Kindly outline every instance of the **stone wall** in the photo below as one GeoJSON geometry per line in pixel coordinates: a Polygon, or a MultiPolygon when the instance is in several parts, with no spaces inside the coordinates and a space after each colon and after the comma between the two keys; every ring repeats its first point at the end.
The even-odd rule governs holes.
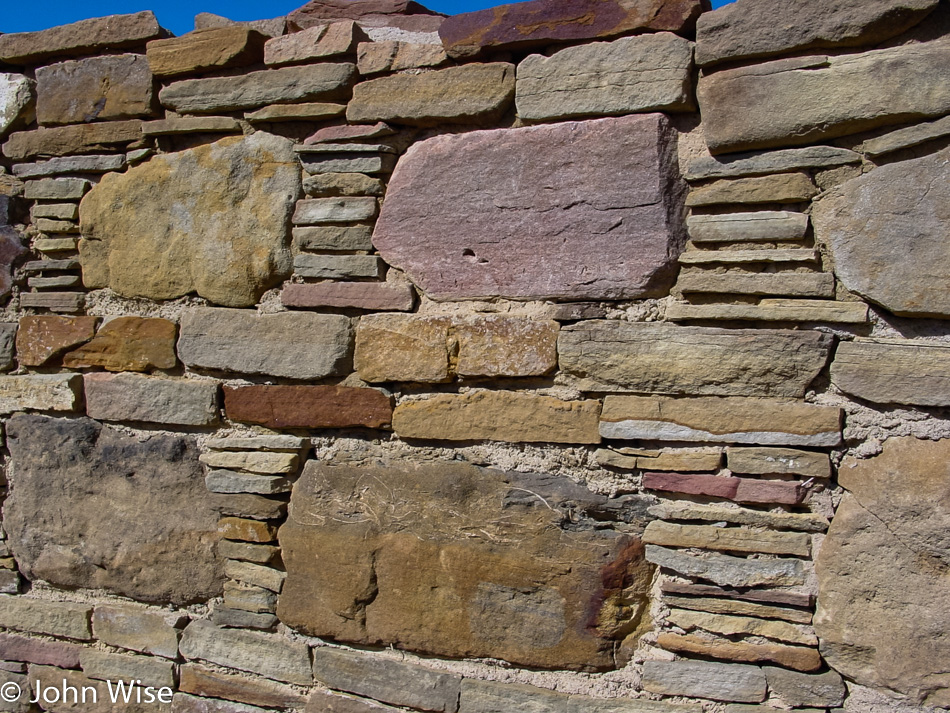
{"type": "Polygon", "coordinates": [[[148,11],[0,38],[0,402],[4,496],[0,548],[0,710],[204,713],[433,711],[443,713],[763,713],[776,710],[916,713],[950,707],[950,140],[950,4],[947,0],[739,1],[713,12],[700,0],[537,0],[449,18],[398,0],[315,0],[286,18],[241,24],[203,13],[193,33],[172,38],[148,11]],[[116,681],[139,682],[129,701],[110,701],[116,681]],[[82,689],[97,702],[64,700],[61,684],[82,689]]]}

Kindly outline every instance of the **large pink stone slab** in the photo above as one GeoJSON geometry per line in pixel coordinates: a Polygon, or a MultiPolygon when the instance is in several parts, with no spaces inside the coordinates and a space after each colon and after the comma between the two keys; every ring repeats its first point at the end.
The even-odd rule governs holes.
{"type": "Polygon", "coordinates": [[[676,133],[661,114],[649,114],[521,128],[481,131],[435,137],[412,146],[396,167],[372,240],[387,263],[403,270],[430,297],[437,300],[492,298],[582,300],[620,300],[662,295],[668,291],[685,238],[683,187],[676,162],[676,133]]]}

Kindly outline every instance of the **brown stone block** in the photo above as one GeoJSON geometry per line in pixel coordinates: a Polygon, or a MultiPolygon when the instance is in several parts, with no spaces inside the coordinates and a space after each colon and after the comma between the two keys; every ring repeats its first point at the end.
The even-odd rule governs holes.
{"type": "Polygon", "coordinates": [[[271,542],[276,539],[277,529],[274,525],[259,521],[233,517],[225,517],[218,522],[218,532],[223,538],[241,541],[256,542],[271,542]]]}
{"type": "Polygon", "coordinates": [[[137,120],[127,120],[38,129],[12,133],[3,146],[3,154],[14,161],[20,161],[37,155],[62,156],[73,154],[93,153],[114,149],[116,144],[125,144],[143,139],[142,122],[137,120]]]}
{"type": "Polygon", "coordinates": [[[116,318],[103,325],[92,340],[81,347],[68,353],[62,361],[67,368],[102,367],[109,371],[147,371],[153,369],[172,369],[177,363],[175,351],[176,325],[171,321],[159,318],[145,318],[131,316],[116,318]]]}
{"type": "Polygon", "coordinates": [[[414,303],[414,292],[410,285],[395,285],[386,283],[364,282],[323,282],[315,284],[286,284],[281,293],[281,301],[284,306],[302,308],[326,307],[347,308],[376,311],[410,311],[414,303]]]}
{"type": "Polygon", "coordinates": [[[306,701],[306,697],[298,693],[291,687],[268,680],[244,674],[238,675],[227,674],[204,666],[189,663],[181,666],[179,690],[191,694],[235,701],[252,705],[276,708],[298,708],[306,701]]]}
{"type": "Polygon", "coordinates": [[[93,338],[98,318],[85,316],[75,317],[45,316],[29,316],[21,318],[16,340],[17,358],[21,366],[40,366],[49,362],[62,353],[93,338]]]}
{"type": "Polygon", "coordinates": [[[808,672],[818,670],[823,663],[818,650],[813,648],[775,644],[756,644],[732,641],[724,639],[708,640],[695,636],[664,633],[657,638],[657,645],[675,653],[698,655],[716,659],[741,662],[758,663],[768,662],[796,670],[808,672]]]}
{"type": "Polygon", "coordinates": [[[181,37],[150,41],[146,50],[148,64],[153,74],[160,77],[200,72],[206,70],[245,66],[262,62],[266,37],[253,29],[240,25],[195,30],[181,37]]]}
{"type": "Polygon", "coordinates": [[[724,498],[731,499],[735,498],[740,479],[733,477],[727,477],[670,473],[643,473],[643,485],[644,489],[724,498]]]}
{"type": "Polygon", "coordinates": [[[63,668],[78,668],[81,646],[63,642],[37,639],[8,633],[0,633],[0,658],[7,660],[23,661],[35,664],[55,666],[63,668]]]}
{"type": "Polygon", "coordinates": [[[226,416],[231,420],[262,425],[272,428],[340,428],[358,427],[379,428],[390,425],[392,418],[392,408],[390,398],[376,389],[333,386],[247,386],[243,387],[224,387],[226,416]]]}

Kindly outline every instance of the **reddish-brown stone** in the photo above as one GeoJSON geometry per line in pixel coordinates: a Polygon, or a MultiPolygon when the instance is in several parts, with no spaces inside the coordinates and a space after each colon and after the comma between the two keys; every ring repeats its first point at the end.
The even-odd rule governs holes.
{"type": "Polygon", "coordinates": [[[292,28],[304,29],[320,24],[326,24],[328,20],[343,20],[348,19],[365,21],[369,20],[374,25],[392,24],[408,31],[423,32],[437,31],[444,16],[437,13],[412,0],[311,0],[307,4],[289,14],[286,19],[292,28]],[[416,21],[408,23],[401,22],[410,18],[416,21]]]}
{"type": "Polygon", "coordinates": [[[723,639],[709,640],[690,635],[679,635],[671,633],[661,633],[657,640],[657,645],[669,651],[731,661],[753,663],[771,662],[790,669],[806,672],[814,671],[820,668],[823,662],[817,649],[808,647],[786,645],[777,643],[755,644],[744,641],[734,641],[723,639]]]}
{"type": "Polygon", "coordinates": [[[662,114],[651,114],[522,128],[482,131],[436,137],[413,145],[395,168],[372,240],[386,262],[405,271],[418,286],[434,299],[491,298],[589,300],[621,300],[667,293],[685,237],[682,216],[682,190],[676,165],[675,134],[662,114]]]}
{"type": "Polygon", "coordinates": [[[448,54],[453,57],[475,56],[485,49],[500,50],[543,46],[555,43],[608,38],[632,31],[666,31],[691,33],[702,10],[701,0],[636,0],[632,2],[619,0],[533,0],[452,16],[446,19],[438,31],[448,54]]]}
{"type": "Polygon", "coordinates": [[[644,489],[734,499],[739,486],[739,478],[729,477],[693,475],[673,473],[643,473],[643,485],[644,489]]]}
{"type": "Polygon", "coordinates": [[[801,503],[805,495],[805,491],[799,482],[789,481],[771,481],[742,478],[739,483],[735,498],[736,502],[796,505],[801,503]]]}
{"type": "Polygon", "coordinates": [[[89,341],[94,336],[97,318],[84,316],[76,317],[45,316],[29,316],[21,318],[16,340],[17,358],[20,366],[42,366],[66,350],[89,341]]]}
{"type": "Polygon", "coordinates": [[[324,307],[349,308],[378,311],[404,311],[411,310],[414,302],[414,293],[410,286],[384,283],[364,282],[325,282],[314,284],[286,284],[282,291],[281,300],[285,306],[303,308],[324,307]]]}
{"type": "Polygon", "coordinates": [[[376,389],[334,386],[247,386],[247,387],[224,387],[226,415],[230,420],[262,425],[272,428],[336,428],[357,427],[380,428],[391,423],[392,407],[389,397],[376,389]]]}
{"type": "Polygon", "coordinates": [[[662,589],[664,594],[680,595],[704,597],[719,597],[754,602],[762,602],[772,604],[781,604],[796,607],[812,607],[814,603],[814,595],[774,589],[753,589],[742,591],[733,588],[691,583],[687,584],[668,580],[663,582],[662,589]]]}
{"type": "Polygon", "coordinates": [[[146,371],[152,369],[172,369],[177,363],[175,351],[176,325],[166,319],[129,316],[116,318],[103,325],[93,339],[78,349],[67,354],[63,359],[63,364],[68,368],[102,367],[109,371],[146,371]]]}
{"type": "Polygon", "coordinates": [[[319,130],[303,141],[308,145],[323,143],[332,143],[356,139],[366,139],[392,135],[396,132],[384,122],[379,122],[371,125],[345,125],[326,127],[319,130]]]}
{"type": "Polygon", "coordinates": [[[16,661],[23,661],[35,664],[56,666],[62,668],[78,668],[80,664],[79,655],[82,647],[69,643],[35,639],[10,633],[1,633],[0,638],[0,659],[16,661]]]}

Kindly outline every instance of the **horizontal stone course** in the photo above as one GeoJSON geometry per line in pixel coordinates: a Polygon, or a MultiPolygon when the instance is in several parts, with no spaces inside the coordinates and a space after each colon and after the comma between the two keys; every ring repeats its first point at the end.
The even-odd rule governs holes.
{"type": "Polygon", "coordinates": [[[76,640],[92,640],[92,631],[90,625],[90,618],[92,614],[92,607],[86,604],[50,601],[22,597],[0,596],[0,624],[3,628],[76,640]]]}
{"type": "Polygon", "coordinates": [[[127,606],[99,605],[95,607],[92,619],[93,631],[97,639],[108,645],[171,659],[177,658],[179,632],[165,620],[165,616],[159,613],[127,606]]]}
{"type": "Polygon", "coordinates": [[[379,390],[338,386],[260,386],[224,387],[225,411],[229,419],[240,422],[257,424],[273,428],[342,428],[358,427],[379,428],[389,425],[392,418],[391,399],[379,390]]]}
{"type": "Polygon", "coordinates": [[[756,560],[718,554],[711,554],[701,557],[654,545],[646,545],[646,556],[649,561],[687,577],[706,580],[720,585],[736,587],[800,585],[804,583],[804,570],[801,560],[791,559],[756,560]]]}
{"type": "Polygon", "coordinates": [[[808,215],[786,211],[759,211],[746,213],[730,213],[714,215],[693,215],[686,220],[690,238],[695,242],[745,242],[791,240],[799,240],[805,236],[809,223],[808,215]]]}
{"type": "Polygon", "coordinates": [[[467,678],[463,680],[459,713],[506,713],[513,710],[538,710],[547,713],[700,713],[702,709],[696,704],[679,704],[655,701],[650,699],[625,697],[604,699],[556,692],[523,684],[494,681],[481,681],[467,678]]]}
{"type": "Polygon", "coordinates": [[[648,661],[644,662],[642,684],[646,691],[668,695],[695,697],[717,700],[757,703],[766,699],[767,688],[765,674],[757,667],[696,661],[648,661]]]}
{"type": "Polygon", "coordinates": [[[205,697],[221,698],[242,703],[260,706],[284,708],[299,707],[306,701],[305,697],[289,686],[265,679],[243,674],[238,675],[226,673],[198,664],[182,664],[180,668],[180,676],[179,691],[205,697]]]}
{"type": "Polygon", "coordinates": [[[735,552],[781,554],[809,557],[811,550],[811,539],[807,534],[799,533],[761,532],[739,528],[726,528],[713,526],[683,525],[654,521],[648,524],[643,536],[644,543],[670,547],[697,548],[735,552]]]}
{"type": "Polygon", "coordinates": [[[812,627],[781,621],[768,620],[755,617],[728,615],[671,608],[667,621],[674,626],[687,632],[699,630],[729,636],[749,636],[760,637],[798,645],[817,646],[818,640],[812,627]]]}
{"type": "Polygon", "coordinates": [[[720,660],[748,663],[771,663],[798,671],[809,672],[818,670],[824,663],[819,652],[816,648],[774,643],[751,643],[747,641],[736,642],[726,638],[701,638],[696,635],[680,635],[669,633],[661,633],[657,638],[657,644],[668,651],[688,655],[692,655],[720,660]]]}
{"type": "Polygon", "coordinates": [[[83,377],[86,397],[86,412],[92,418],[109,421],[127,421],[199,426],[210,425],[218,420],[218,386],[216,382],[162,378],[123,373],[118,374],[88,373],[83,377]]]}
{"type": "Polygon", "coordinates": [[[175,684],[175,665],[172,661],[148,656],[135,656],[116,654],[93,650],[82,651],[80,660],[83,673],[90,678],[107,681],[136,680],[147,686],[158,688],[164,687],[173,688],[175,684]]]}
{"type": "Polygon", "coordinates": [[[77,408],[82,390],[82,377],[77,374],[29,374],[14,376],[0,376],[0,414],[7,414],[25,410],[52,411],[73,411],[77,408]]]}
{"type": "Polygon", "coordinates": [[[262,34],[246,26],[233,25],[224,27],[197,29],[181,37],[157,40],[148,43],[146,54],[149,67],[155,76],[165,77],[254,64],[262,61],[265,38],[262,34]]]}
{"type": "Polygon", "coordinates": [[[78,668],[80,664],[80,652],[84,649],[80,645],[66,642],[35,638],[8,633],[0,633],[0,658],[9,661],[22,661],[42,665],[56,666],[62,668],[78,668]]]}
{"type": "Polygon", "coordinates": [[[125,120],[36,129],[12,133],[3,145],[3,154],[12,160],[18,161],[38,156],[65,156],[78,153],[97,153],[119,144],[127,144],[142,140],[142,122],[138,120],[125,120]]]}
{"type": "Polygon", "coordinates": [[[316,284],[286,284],[280,293],[283,306],[301,308],[328,307],[374,311],[410,311],[415,303],[415,292],[409,284],[376,283],[372,282],[324,282],[316,284]]]}

